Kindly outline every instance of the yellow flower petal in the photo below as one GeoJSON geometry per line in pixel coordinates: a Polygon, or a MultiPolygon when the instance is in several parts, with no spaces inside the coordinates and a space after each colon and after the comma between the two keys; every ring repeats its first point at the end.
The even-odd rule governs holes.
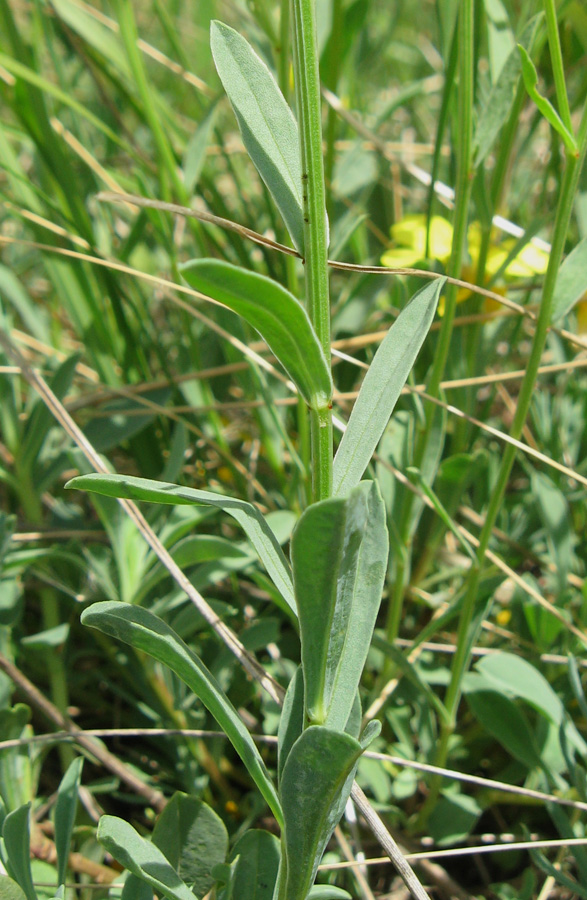
{"type": "MultiPolygon", "coordinates": [[[[426,247],[426,229],[427,217],[421,213],[405,217],[391,228],[391,235],[393,242],[402,247],[410,248],[418,254],[418,259],[424,259],[426,247]]],[[[431,220],[429,250],[431,259],[446,260],[450,255],[452,245],[453,231],[452,226],[447,220],[440,216],[433,216],[431,220]]]]}
{"type": "Polygon", "coordinates": [[[576,308],[577,314],[577,330],[579,334],[587,334],[587,294],[585,299],[579,301],[576,308]]]}
{"type": "Polygon", "coordinates": [[[403,268],[412,267],[423,259],[422,255],[412,249],[401,247],[391,248],[384,253],[381,258],[381,265],[392,268],[403,268]]]}

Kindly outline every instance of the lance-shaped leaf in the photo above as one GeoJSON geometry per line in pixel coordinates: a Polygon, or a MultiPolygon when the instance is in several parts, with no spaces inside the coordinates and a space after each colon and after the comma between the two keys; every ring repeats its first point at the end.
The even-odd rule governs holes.
{"type": "Polygon", "coordinates": [[[281,807],[272,781],[256,746],[236,710],[214,677],[200,660],[168,625],[148,610],[119,602],[107,601],[94,604],[83,612],[81,618],[82,623],[95,628],[147,653],[155,659],[167,666],[197,695],[225,732],[281,826],[282,822],[281,807]]]}
{"type": "Polygon", "coordinates": [[[576,139],[573,134],[565,124],[551,102],[538,91],[538,74],[533,62],[523,44],[518,44],[522,67],[522,74],[526,90],[542,115],[561,137],[565,146],[570,153],[575,156],[579,155],[576,139]]]}
{"type": "Polygon", "coordinates": [[[72,478],[65,487],[94,492],[106,496],[175,505],[203,505],[216,507],[230,514],[242,527],[275,585],[292,610],[296,611],[290,566],[273,532],[259,510],[251,503],[222,495],[142,478],[123,475],[95,473],[72,478]]]}
{"type": "Polygon", "coordinates": [[[171,900],[194,900],[194,895],[170,864],[160,849],[154,844],[141,837],[131,825],[116,816],[104,815],[100,820],[97,833],[97,839],[118,862],[137,877],[149,883],[153,889],[171,900]]]}
{"type": "Polygon", "coordinates": [[[293,295],[280,285],[265,276],[243,269],[220,260],[199,259],[191,261],[180,267],[181,274],[191,287],[233,310],[249,322],[261,335],[271,350],[290,376],[307,404],[314,409],[323,408],[328,405],[332,395],[332,380],[330,370],[315,332],[305,309],[293,295]]]}
{"type": "Polygon", "coordinates": [[[303,227],[301,161],[298,128],[292,112],[268,68],[242,36],[221,22],[213,21],[211,27],[211,49],[218,73],[234,110],[245,146],[249,155],[276,202],[297,250],[303,255],[303,227]]]}
{"type": "Polygon", "coordinates": [[[70,764],[59,786],[54,816],[55,832],[55,840],[58,864],[58,886],[65,883],[71,841],[77,808],[81,773],[84,761],[83,757],[78,757],[70,764]]]}
{"type": "Polygon", "coordinates": [[[306,721],[341,731],[345,728],[352,708],[370,643],[380,603],[388,556],[388,538],[384,505],[377,483],[365,481],[344,498],[333,498],[311,505],[303,514],[292,536],[292,559],[296,600],[300,625],[306,721]]]}
{"type": "Polygon", "coordinates": [[[319,726],[312,726],[305,731],[291,749],[284,768],[280,791],[285,824],[282,841],[285,852],[285,862],[283,859],[279,897],[285,897],[289,900],[306,900],[325,848],[342,813],[350,792],[357,762],[362,752],[362,745],[349,735],[319,726]]]}
{"type": "Polygon", "coordinates": [[[37,895],[33,884],[30,863],[30,811],[31,803],[28,802],[8,814],[4,820],[2,830],[2,836],[7,858],[10,864],[11,874],[22,890],[28,900],[37,900],[37,895]]]}
{"type": "Polygon", "coordinates": [[[397,318],[376,353],[365,377],[334,460],[333,471],[333,494],[338,495],[344,494],[357,485],[366,469],[384,431],[434,318],[439,296],[445,282],[445,278],[438,278],[416,293],[397,318]]]}

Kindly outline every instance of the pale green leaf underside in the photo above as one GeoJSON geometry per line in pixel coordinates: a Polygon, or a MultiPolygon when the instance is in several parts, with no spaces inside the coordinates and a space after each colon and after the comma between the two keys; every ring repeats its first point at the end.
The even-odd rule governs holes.
{"type": "Polygon", "coordinates": [[[234,110],[247,152],[272,195],[282,215],[296,249],[303,255],[303,218],[301,188],[301,158],[297,123],[274,78],[265,64],[241,35],[221,22],[213,21],[211,25],[211,48],[216,68],[234,110]]]}
{"type": "Polygon", "coordinates": [[[584,237],[573,249],[566,258],[558,271],[554,293],[552,321],[556,321],[564,317],[587,292],[587,237],[584,237]]]}
{"type": "Polygon", "coordinates": [[[252,504],[239,499],[162,482],[142,478],[116,474],[106,475],[96,473],[77,477],[69,481],[66,487],[89,491],[112,497],[175,505],[200,505],[211,506],[221,509],[233,517],[242,527],[275,585],[292,610],[296,610],[290,566],[274,534],[259,510],[252,504]]]}
{"type": "Polygon", "coordinates": [[[249,322],[262,336],[271,350],[290,376],[307,404],[314,409],[321,409],[328,405],[332,395],[332,377],[316,334],[305,309],[293,295],[280,285],[265,276],[249,271],[219,260],[196,259],[180,267],[181,274],[191,287],[231,309],[249,322]]]}
{"type": "Polygon", "coordinates": [[[312,723],[343,731],[349,718],[370,644],[380,603],[388,556],[388,540],[384,506],[377,483],[365,481],[354,489],[347,498],[333,498],[311,505],[303,514],[292,536],[292,558],[295,591],[300,627],[304,676],[305,715],[312,723]]]}
{"type": "Polygon", "coordinates": [[[333,475],[333,495],[344,495],[359,483],[381,438],[434,318],[439,296],[446,279],[438,278],[417,292],[400,314],[377,351],[365,377],[334,460],[333,475]]]}
{"type": "Polygon", "coordinates": [[[148,882],[153,889],[171,900],[194,900],[194,895],[172,867],[164,855],[155,844],[141,837],[131,825],[116,816],[104,815],[100,820],[97,835],[98,840],[117,861],[137,877],[148,882]]]}
{"type": "Polygon", "coordinates": [[[284,834],[286,890],[282,894],[290,900],[305,900],[313,883],[317,868],[327,843],[342,813],[351,788],[354,769],[362,751],[361,745],[349,735],[318,726],[313,726],[306,729],[291,749],[284,768],[280,792],[286,826],[284,834]]]}
{"type": "Polygon", "coordinates": [[[99,630],[145,652],[169,668],[197,695],[225,732],[279,823],[282,822],[281,807],[273,784],[255,744],[237,712],[214,677],[200,660],[168,625],[146,609],[119,602],[107,601],[94,604],[83,612],[81,618],[82,623],[99,630]]]}

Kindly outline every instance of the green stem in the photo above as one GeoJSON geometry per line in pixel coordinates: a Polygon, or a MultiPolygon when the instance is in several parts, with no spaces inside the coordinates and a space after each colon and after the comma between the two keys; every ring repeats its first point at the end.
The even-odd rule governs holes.
{"type": "MultiPolygon", "coordinates": [[[[344,21],[344,12],[342,6],[342,0],[332,0],[332,25],[329,43],[328,61],[329,65],[324,79],[328,88],[336,94],[338,83],[342,58],[342,33],[344,21]]],[[[332,201],[332,186],[335,152],[335,140],[338,123],[338,115],[333,108],[329,106],[327,115],[326,134],[325,167],[325,177],[327,184],[327,208],[331,211],[332,201]]]]}
{"type": "MultiPolygon", "coordinates": [[[[315,19],[314,0],[293,0],[294,74],[301,146],[306,296],[308,313],[326,358],[330,362],[330,312],[327,255],[328,244],[322,147],[321,102],[315,19]]],[[[317,501],[329,497],[332,492],[332,416],[329,408],[311,411],[311,433],[313,481],[313,500],[317,501]]]]}
{"type": "Polygon", "coordinates": [[[278,66],[279,86],[286,100],[289,94],[289,71],[290,61],[289,57],[290,9],[290,0],[281,0],[280,9],[280,36],[278,66]]]}
{"type": "Polygon", "coordinates": [[[181,203],[186,204],[188,200],[185,189],[177,170],[177,163],[172,148],[158,116],[156,99],[151,92],[140,52],[137,45],[138,34],[131,0],[116,0],[117,15],[121,36],[132,73],[142,102],[144,115],[153,136],[159,159],[159,176],[161,189],[164,199],[169,199],[168,185],[170,181],[175,195],[181,203]]]}
{"type": "Polygon", "coordinates": [[[552,68],[554,77],[559,115],[568,130],[573,135],[573,129],[564,73],[557,18],[555,0],[544,0],[546,19],[546,23],[552,68]]]}
{"type": "MultiPolygon", "coordinates": [[[[578,135],[579,157],[567,152],[567,162],[557,206],[551,252],[542,292],[542,297],[529,359],[517,402],[516,411],[510,432],[515,441],[520,439],[532,399],[537,374],[546,342],[553,306],[554,291],[573,207],[573,201],[587,149],[587,103],[583,113],[578,135]]],[[[462,681],[470,663],[470,650],[477,637],[470,634],[471,624],[474,616],[478,591],[483,572],[484,558],[503,499],[516,453],[516,448],[509,443],[505,448],[480,537],[476,557],[476,564],[471,568],[460,615],[455,654],[452,661],[451,676],[445,699],[445,704],[449,717],[449,733],[454,730],[458,708],[462,693],[462,681]]],[[[435,763],[441,767],[445,765],[448,751],[448,736],[440,742],[435,763]]],[[[431,796],[435,788],[431,785],[431,796]]]]}
{"type": "MultiPolygon", "coordinates": [[[[453,242],[447,275],[459,279],[467,243],[467,234],[472,181],[472,152],[474,85],[474,17],[472,0],[464,0],[460,6],[458,29],[458,68],[459,76],[457,114],[458,129],[457,136],[457,170],[455,192],[456,201],[453,228],[453,242]]],[[[444,374],[452,335],[458,289],[455,285],[450,285],[446,291],[445,309],[427,392],[436,397],[444,374]]],[[[428,406],[427,421],[434,413],[434,406],[428,406]]]]}
{"type": "MultiPolygon", "coordinates": [[[[459,278],[466,246],[472,179],[471,165],[472,153],[474,78],[474,33],[473,0],[463,0],[460,8],[458,27],[458,124],[456,198],[452,250],[447,273],[454,278],[459,278]]],[[[458,288],[450,285],[446,293],[445,308],[427,391],[433,396],[437,396],[444,373],[452,335],[458,288]]],[[[391,644],[396,640],[402,618],[403,602],[407,580],[411,568],[407,560],[398,566],[392,601],[390,605],[386,627],[386,638],[391,644]]],[[[431,403],[427,409],[425,425],[419,431],[414,454],[414,465],[420,469],[425,456],[435,408],[431,403]]],[[[400,532],[403,544],[409,551],[414,495],[406,492],[402,513],[400,532]]]]}

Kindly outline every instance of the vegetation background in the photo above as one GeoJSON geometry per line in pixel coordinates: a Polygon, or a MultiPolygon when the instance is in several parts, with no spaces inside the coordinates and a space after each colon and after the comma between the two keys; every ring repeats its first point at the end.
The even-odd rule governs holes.
{"type": "MultiPolygon", "coordinates": [[[[211,718],[177,678],[147,657],[79,624],[80,611],[94,600],[113,599],[146,606],[166,619],[204,660],[260,741],[267,764],[274,767],[278,708],[241,667],[166,572],[116,500],[64,492],[68,478],[92,470],[44,383],[116,471],[239,495],[266,512],[284,547],[309,494],[309,436],[305,410],[255,334],[229,311],[195,299],[180,287],[179,264],[196,256],[215,256],[269,275],[300,295],[301,263],[239,232],[162,210],[99,198],[104,190],[195,207],[287,244],[285,227],[248,157],[214,68],[209,45],[209,21],[218,18],[239,30],[265,59],[292,105],[287,3],[219,0],[118,0],[92,6],[80,0],[0,0],[0,246],[0,479],[0,794],[5,814],[32,800],[32,873],[38,898],[53,898],[57,881],[53,808],[60,779],[81,748],[87,754],[70,856],[70,897],[118,897],[118,872],[95,839],[99,812],[117,813],[148,836],[164,798],[179,790],[202,797],[221,817],[233,842],[254,825],[272,826],[266,806],[211,718]],[[111,729],[96,745],[66,738],[72,724],[86,732],[111,729]]],[[[454,193],[463,206],[459,169],[468,125],[474,135],[465,216],[467,256],[455,275],[498,294],[492,299],[461,288],[440,383],[425,396],[444,318],[439,314],[373,462],[386,502],[392,543],[386,595],[364,678],[363,713],[384,723],[376,754],[361,761],[357,780],[407,852],[425,852],[418,872],[436,896],[507,898],[587,897],[585,730],[587,403],[587,176],[582,173],[575,197],[566,197],[569,230],[559,228],[568,148],[525,89],[516,41],[525,47],[539,70],[539,91],[576,131],[587,94],[587,12],[578,0],[557,4],[562,69],[552,64],[552,25],[533,2],[482,0],[474,4],[474,85],[468,108],[457,105],[460,3],[318,0],[331,258],[359,266],[415,266],[440,273],[450,269],[454,193]],[[471,672],[456,642],[467,577],[491,502],[532,348],[549,249],[557,240],[567,257],[554,288],[552,321],[515,460],[497,515],[475,600],[471,672]],[[460,699],[456,728],[443,728],[442,699],[451,678],[460,699]],[[503,849],[508,841],[551,841],[551,848],[503,849]],[[429,429],[426,452],[416,456],[423,424],[429,429]],[[429,771],[439,761],[454,774],[429,771]]],[[[272,676],[286,686],[300,658],[292,619],[235,523],[208,507],[143,507],[149,523],[212,608],[272,676]]],[[[346,420],[363,373],[396,314],[423,282],[420,276],[332,270],[335,414],[346,420]]],[[[355,897],[402,897],[389,864],[336,869],[340,861],[382,856],[370,831],[348,816],[325,858],[321,880],[347,888],[355,897]]]]}

